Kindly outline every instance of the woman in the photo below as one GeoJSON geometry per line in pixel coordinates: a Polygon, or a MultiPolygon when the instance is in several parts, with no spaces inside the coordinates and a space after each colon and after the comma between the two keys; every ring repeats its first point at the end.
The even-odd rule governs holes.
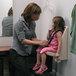
{"type": "Polygon", "coordinates": [[[8,12],[8,16],[3,18],[2,23],[2,36],[13,36],[13,12],[12,7],[11,7],[8,12]]]}
{"type": "Polygon", "coordinates": [[[31,72],[30,69],[31,68],[33,67],[32,64],[35,60],[34,59],[30,59],[32,58],[31,55],[34,50],[36,50],[36,47],[32,47],[35,45],[39,45],[46,46],[48,44],[46,40],[42,40],[42,41],[37,39],[36,37],[35,30],[35,25],[36,25],[34,21],[38,20],[41,12],[41,8],[36,4],[35,3],[31,3],[26,6],[28,7],[26,7],[21,15],[21,17],[16,23],[14,26],[13,42],[13,44],[10,51],[10,60],[11,64],[10,67],[10,76],[16,76],[14,75],[11,73],[12,72],[14,72],[15,71],[17,76],[17,72],[18,74],[18,76],[23,76],[21,75],[25,76],[28,75],[26,76],[30,76],[31,73],[28,72],[31,72]],[[14,68],[11,67],[13,66],[14,68]]]}

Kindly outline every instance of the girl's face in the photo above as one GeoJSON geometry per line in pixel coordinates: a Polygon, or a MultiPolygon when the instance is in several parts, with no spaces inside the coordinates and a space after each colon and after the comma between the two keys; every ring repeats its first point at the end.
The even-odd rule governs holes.
{"type": "Polygon", "coordinates": [[[40,15],[41,14],[33,14],[31,18],[33,18],[31,19],[35,21],[39,19],[40,15]]]}

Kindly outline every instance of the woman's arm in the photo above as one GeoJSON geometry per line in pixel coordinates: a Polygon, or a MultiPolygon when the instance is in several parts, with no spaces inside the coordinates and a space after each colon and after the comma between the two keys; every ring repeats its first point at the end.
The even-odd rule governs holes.
{"type": "Polygon", "coordinates": [[[27,44],[34,45],[35,44],[36,45],[40,45],[40,42],[38,41],[34,41],[26,39],[24,39],[24,41],[23,39],[21,43],[23,44],[27,44]]]}
{"type": "Polygon", "coordinates": [[[32,38],[32,41],[40,41],[42,40],[38,40],[37,38],[32,38]]]}
{"type": "Polygon", "coordinates": [[[62,44],[62,35],[59,31],[56,35],[57,35],[58,43],[58,47],[56,55],[58,56],[60,53],[61,48],[62,44]]]}
{"type": "Polygon", "coordinates": [[[26,39],[25,39],[20,42],[23,44],[36,45],[47,46],[48,45],[48,41],[46,40],[42,40],[38,41],[40,40],[35,41],[37,40],[34,41],[26,39]]]}

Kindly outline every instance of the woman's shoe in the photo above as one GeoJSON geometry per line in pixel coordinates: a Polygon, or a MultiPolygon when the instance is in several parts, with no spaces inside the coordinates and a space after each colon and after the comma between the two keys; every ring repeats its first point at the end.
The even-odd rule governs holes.
{"type": "Polygon", "coordinates": [[[41,65],[42,64],[36,64],[33,68],[33,70],[37,70],[41,65]]]}

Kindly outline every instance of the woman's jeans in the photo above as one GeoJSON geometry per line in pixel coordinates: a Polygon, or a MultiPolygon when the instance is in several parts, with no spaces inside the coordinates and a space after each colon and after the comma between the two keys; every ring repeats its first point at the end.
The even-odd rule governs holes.
{"type": "Polygon", "coordinates": [[[10,76],[31,76],[32,72],[33,74],[32,68],[34,67],[36,60],[36,52],[37,46],[34,46],[33,50],[32,48],[32,54],[28,56],[22,56],[17,53],[14,49],[10,49],[10,67],[9,72],[10,70],[10,76]]]}

